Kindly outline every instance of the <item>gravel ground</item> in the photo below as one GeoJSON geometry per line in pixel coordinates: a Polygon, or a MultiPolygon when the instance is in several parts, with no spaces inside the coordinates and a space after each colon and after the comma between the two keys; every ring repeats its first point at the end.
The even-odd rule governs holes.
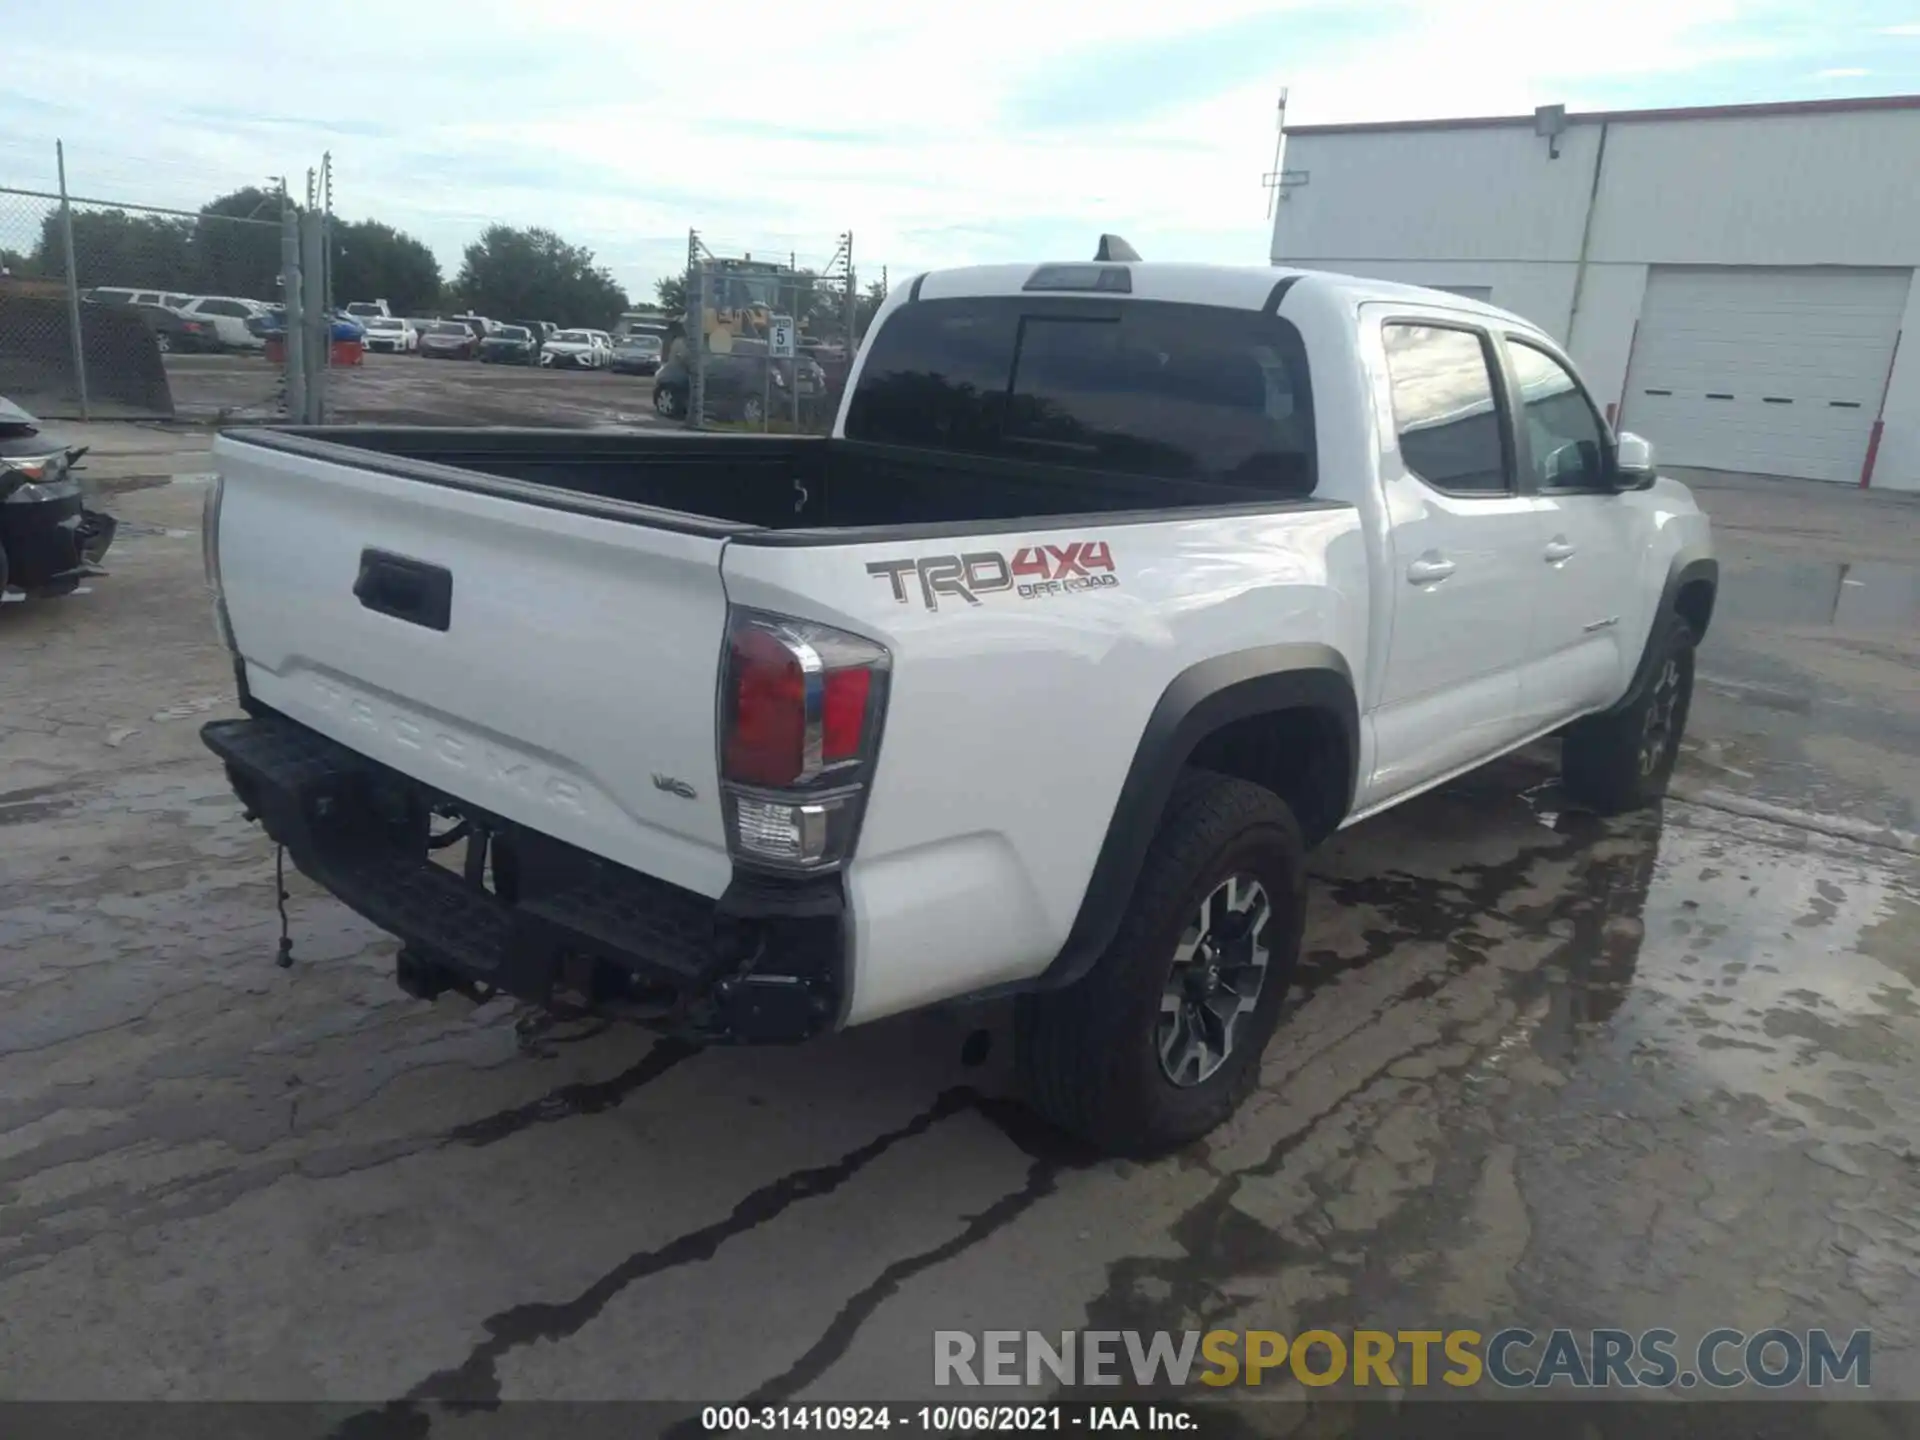
{"type": "MultiPolygon", "coordinates": [[[[328,382],[332,416],[337,422],[428,425],[592,426],[654,424],[651,379],[602,371],[560,370],[427,359],[409,355],[368,354],[362,365],[332,370],[328,382]]],[[[179,420],[241,423],[273,418],[279,411],[280,371],[256,354],[225,354],[209,356],[169,356],[166,366],[179,420]]]]}

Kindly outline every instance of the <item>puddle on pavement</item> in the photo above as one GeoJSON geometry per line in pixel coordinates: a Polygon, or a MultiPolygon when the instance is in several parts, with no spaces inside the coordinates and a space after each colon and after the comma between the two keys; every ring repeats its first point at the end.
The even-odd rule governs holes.
{"type": "Polygon", "coordinates": [[[1917,1098],[1909,1073],[1913,1033],[1900,1031],[1919,1011],[1913,978],[1861,940],[1910,901],[1894,868],[1854,846],[1810,849],[1769,823],[1740,820],[1696,824],[1683,804],[1669,803],[1664,823],[1641,841],[1644,851],[1613,860],[1598,924],[1579,925],[1560,961],[1567,978],[1550,1009],[1566,1011],[1535,1043],[1546,1056],[1565,1064],[1596,1044],[1634,1065],[1657,1063],[1679,1095],[1735,1094],[1760,1100],[1789,1128],[1815,1130],[1839,1117],[1863,1138],[1888,1125],[1917,1098]]]}
{"type": "Polygon", "coordinates": [[[1396,873],[1328,879],[1337,903],[1370,905],[1383,924],[1368,924],[1369,953],[1350,961],[1316,954],[1302,970],[1308,993],[1409,940],[1447,939],[1465,950],[1455,967],[1473,968],[1498,945],[1548,940],[1554,950],[1545,968],[1517,967],[1511,997],[1519,1013],[1510,1041],[1560,1074],[1609,1089],[1628,1076],[1650,1077],[1679,1103],[1743,1096],[1775,1117],[1767,1128],[1799,1134],[1841,1124],[1851,1139],[1887,1134],[1897,1150],[1920,1141],[1909,1117],[1920,1112],[1914,1062],[1920,1055],[1920,961],[1909,961],[1920,896],[1909,856],[1815,835],[1786,823],[1669,801],[1660,811],[1609,823],[1564,806],[1557,783],[1536,773],[1500,798],[1493,783],[1464,782],[1413,805],[1422,841],[1401,850],[1402,826],[1389,820],[1367,833],[1378,839],[1354,857],[1370,870],[1398,850],[1396,873]],[[1473,824],[1493,852],[1519,841],[1514,858],[1426,869],[1441,858],[1429,847],[1457,818],[1473,824]]]}
{"type": "Polygon", "coordinates": [[[1920,626],[1920,567],[1880,562],[1847,563],[1811,562],[1731,563],[1722,574],[1715,615],[1748,623],[1796,626],[1827,625],[1845,629],[1895,629],[1909,632],[1920,626]]]}

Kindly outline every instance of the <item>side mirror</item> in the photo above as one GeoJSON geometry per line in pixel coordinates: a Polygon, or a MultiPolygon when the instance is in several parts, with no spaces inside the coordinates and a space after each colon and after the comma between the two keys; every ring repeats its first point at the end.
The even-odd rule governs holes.
{"type": "Polygon", "coordinates": [[[1642,489],[1652,485],[1657,476],[1654,449],[1650,442],[1634,433],[1622,431],[1617,437],[1613,461],[1613,477],[1615,488],[1619,490],[1642,489]]]}

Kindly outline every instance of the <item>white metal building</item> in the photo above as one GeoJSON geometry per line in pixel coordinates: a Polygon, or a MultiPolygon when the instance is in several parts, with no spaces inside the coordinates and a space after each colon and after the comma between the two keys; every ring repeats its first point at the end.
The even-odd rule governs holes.
{"type": "Polygon", "coordinates": [[[1552,106],[1535,116],[1288,128],[1272,249],[1272,260],[1456,290],[1526,316],[1565,343],[1610,415],[1653,441],[1664,463],[1920,491],[1920,114],[1920,96],[1569,115],[1552,106]]]}

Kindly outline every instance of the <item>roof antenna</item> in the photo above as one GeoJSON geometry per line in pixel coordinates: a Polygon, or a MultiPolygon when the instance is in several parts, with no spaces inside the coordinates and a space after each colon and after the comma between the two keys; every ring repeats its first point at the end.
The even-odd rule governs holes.
{"type": "Polygon", "coordinates": [[[1095,262],[1139,262],[1142,258],[1125,240],[1115,234],[1102,234],[1094,258],[1095,262]]]}

